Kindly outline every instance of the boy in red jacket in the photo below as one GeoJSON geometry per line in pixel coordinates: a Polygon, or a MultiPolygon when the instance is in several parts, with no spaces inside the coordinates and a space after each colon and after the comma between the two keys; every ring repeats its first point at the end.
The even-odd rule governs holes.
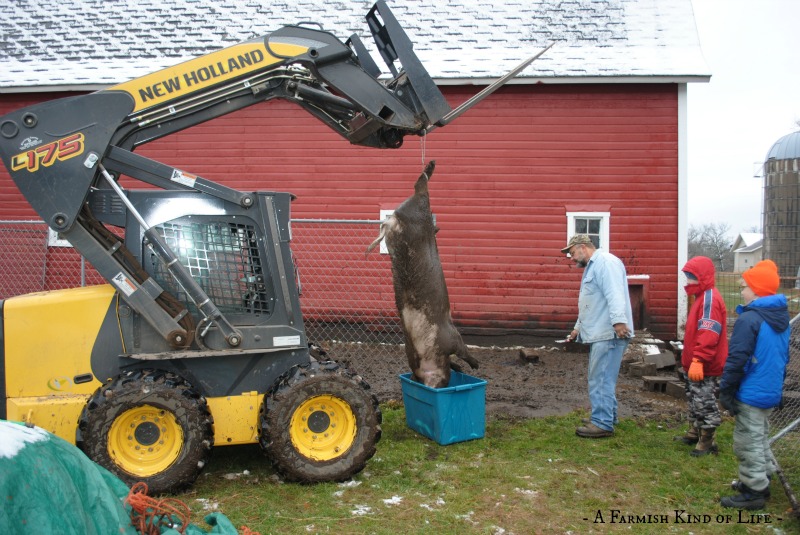
{"type": "Polygon", "coordinates": [[[716,428],[721,424],[721,415],[717,404],[716,395],[728,351],[727,326],[727,310],[723,298],[715,287],[715,269],[712,261],[708,257],[698,256],[689,260],[682,269],[687,278],[686,293],[695,298],[687,317],[682,355],[682,365],[688,376],[686,387],[688,406],[688,418],[691,425],[685,436],[675,438],[687,445],[697,445],[690,455],[700,456],[719,452],[714,440],[716,428]]]}

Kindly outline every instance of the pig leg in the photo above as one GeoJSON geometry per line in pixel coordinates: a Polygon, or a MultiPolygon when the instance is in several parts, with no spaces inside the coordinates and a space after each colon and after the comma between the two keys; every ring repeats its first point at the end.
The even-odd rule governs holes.
{"type": "Polygon", "coordinates": [[[468,363],[473,369],[479,369],[479,362],[467,352],[466,346],[463,346],[463,352],[456,352],[456,356],[468,363]]]}
{"type": "Polygon", "coordinates": [[[379,236],[369,245],[365,252],[365,256],[368,256],[371,251],[380,243],[380,241],[384,239],[389,229],[388,221],[381,222],[379,236]]]}
{"type": "Polygon", "coordinates": [[[452,370],[459,372],[464,373],[464,369],[460,362],[461,361],[465,362],[469,365],[471,369],[478,369],[479,363],[472,357],[468,354],[465,354],[464,357],[456,353],[452,353],[449,355],[450,361],[450,366],[452,370]]]}
{"type": "Polygon", "coordinates": [[[461,373],[464,373],[464,369],[462,366],[452,359],[453,356],[451,354],[450,366],[451,370],[461,373]]]}
{"type": "MultiPolygon", "coordinates": [[[[460,335],[451,322],[447,327],[440,330],[441,337],[439,341],[441,351],[452,358],[454,356],[468,363],[472,369],[479,369],[479,362],[473,357],[469,353],[460,335]]],[[[451,366],[452,368],[452,359],[451,366]]]]}

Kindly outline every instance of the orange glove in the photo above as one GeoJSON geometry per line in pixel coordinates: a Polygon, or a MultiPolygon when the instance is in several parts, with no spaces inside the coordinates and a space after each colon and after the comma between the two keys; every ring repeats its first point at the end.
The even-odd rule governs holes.
{"type": "Polygon", "coordinates": [[[703,363],[698,359],[693,359],[688,371],[688,377],[691,381],[695,382],[699,382],[703,381],[704,377],[703,363]]]}

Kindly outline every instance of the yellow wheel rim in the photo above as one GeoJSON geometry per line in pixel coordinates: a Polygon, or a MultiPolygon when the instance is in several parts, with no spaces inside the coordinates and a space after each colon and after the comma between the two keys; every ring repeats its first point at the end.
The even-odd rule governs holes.
{"type": "Polygon", "coordinates": [[[318,461],[326,461],[334,459],[346,453],[351,447],[355,439],[357,430],[356,419],[349,404],[339,398],[328,395],[323,395],[307,399],[297,408],[292,417],[289,430],[292,443],[300,454],[308,458],[318,461]]]}
{"type": "Polygon", "coordinates": [[[126,411],[116,418],[110,429],[108,439],[108,452],[112,460],[123,470],[131,474],[142,477],[148,477],[164,471],[176,460],[183,446],[183,431],[171,412],[148,405],[143,405],[126,411]]]}

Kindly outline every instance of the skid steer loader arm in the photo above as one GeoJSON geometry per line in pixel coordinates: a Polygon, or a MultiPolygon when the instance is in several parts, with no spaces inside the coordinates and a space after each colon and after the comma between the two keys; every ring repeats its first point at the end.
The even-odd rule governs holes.
{"type": "MultiPolygon", "coordinates": [[[[113,191],[120,203],[148,229],[115,181],[123,174],[168,190],[192,190],[235,202],[246,209],[253,205],[254,195],[237,191],[132,153],[137,146],[263,101],[278,98],[294,101],[353,144],[381,148],[399,148],[407,135],[420,135],[446,124],[500,85],[496,84],[453,112],[415,53],[410,40],[384,1],[377,1],[365,17],[380,54],[392,76],[381,80],[380,70],[356,35],[343,42],[331,33],[303,25],[288,25],[271,33],[91,94],[52,101],[17,110],[0,118],[0,155],[14,182],[41,218],[70,242],[120,292],[126,302],[176,348],[185,348],[192,342],[191,325],[185,308],[164,303],[165,294],[94,220],[86,202],[94,190],[113,191]]],[[[156,233],[145,230],[148,244],[191,297],[208,322],[218,325],[231,348],[241,343],[241,336],[176,259],[174,254],[156,233]]],[[[535,58],[531,58],[514,70],[515,74],[535,58]]]]}

